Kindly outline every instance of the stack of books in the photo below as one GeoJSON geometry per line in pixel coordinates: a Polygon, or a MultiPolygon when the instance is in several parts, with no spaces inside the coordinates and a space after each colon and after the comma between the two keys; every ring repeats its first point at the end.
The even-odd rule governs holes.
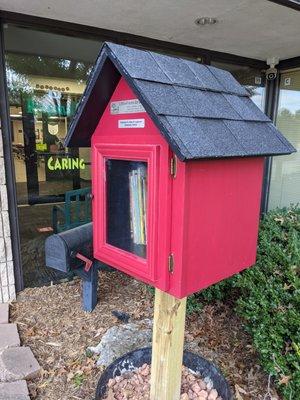
{"type": "Polygon", "coordinates": [[[130,207],[131,229],[131,234],[133,243],[138,244],[147,245],[147,227],[146,223],[147,217],[147,171],[145,167],[142,166],[132,171],[129,174],[130,207]]]}

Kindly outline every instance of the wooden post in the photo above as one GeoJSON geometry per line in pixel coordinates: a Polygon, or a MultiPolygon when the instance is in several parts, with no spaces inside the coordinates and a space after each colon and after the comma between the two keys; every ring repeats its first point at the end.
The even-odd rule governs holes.
{"type": "Polygon", "coordinates": [[[180,400],[181,378],[185,324],[186,304],[186,298],[180,300],[156,288],[155,293],[154,319],[153,332],[152,356],[151,371],[151,383],[150,400],[180,400]]]}

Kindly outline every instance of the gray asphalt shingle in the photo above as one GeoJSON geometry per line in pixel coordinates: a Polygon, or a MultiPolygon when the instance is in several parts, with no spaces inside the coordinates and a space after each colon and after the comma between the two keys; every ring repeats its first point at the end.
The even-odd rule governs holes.
{"type": "Polygon", "coordinates": [[[247,90],[241,85],[236,80],[229,71],[224,70],[211,66],[206,67],[211,71],[211,72],[217,79],[221,85],[224,89],[225,92],[232,93],[243,96],[249,96],[249,94],[247,90]]]}
{"type": "Polygon", "coordinates": [[[184,63],[188,65],[190,69],[195,75],[199,81],[201,81],[203,89],[205,89],[215,91],[220,91],[224,90],[224,89],[217,79],[208,68],[206,65],[187,60],[183,60],[184,63]]]}
{"type": "Polygon", "coordinates": [[[148,102],[155,111],[156,113],[161,114],[183,116],[193,116],[192,112],[180,97],[173,86],[164,84],[138,80],[134,80],[135,84],[138,89],[143,95],[148,102]]]}
{"type": "Polygon", "coordinates": [[[261,111],[254,103],[252,100],[246,97],[243,97],[231,94],[223,94],[223,95],[226,99],[241,117],[241,119],[248,121],[257,121],[270,122],[270,119],[263,113],[261,111]]]}
{"type": "Polygon", "coordinates": [[[156,53],[151,53],[156,62],[173,84],[193,87],[200,88],[204,88],[202,80],[198,78],[196,74],[190,69],[188,64],[183,61],[183,60],[178,58],[174,58],[156,53]]]}
{"type": "Polygon", "coordinates": [[[206,91],[194,89],[183,87],[176,87],[176,90],[179,95],[188,108],[192,111],[192,116],[199,117],[208,118],[215,119],[213,118],[230,119],[240,119],[240,116],[228,102],[225,98],[222,93],[218,93],[210,91],[206,91]]]}
{"type": "Polygon", "coordinates": [[[185,158],[193,158],[191,159],[199,158],[199,153],[201,158],[206,158],[208,154],[213,158],[224,156],[226,153],[228,157],[233,156],[240,156],[244,155],[245,151],[243,147],[227,127],[222,120],[216,120],[193,118],[186,118],[184,117],[179,119],[171,116],[167,116],[166,119],[174,131],[177,137],[181,138],[181,132],[184,130],[186,134],[184,143],[186,151],[185,158]]]}
{"type": "Polygon", "coordinates": [[[150,52],[143,51],[125,46],[110,43],[109,46],[112,51],[112,55],[116,55],[116,61],[122,65],[126,65],[126,72],[130,77],[135,78],[153,81],[163,83],[171,83],[171,81],[159,67],[155,60],[152,56],[150,52]]]}
{"type": "Polygon", "coordinates": [[[223,121],[238,141],[238,142],[242,144],[245,150],[245,155],[266,155],[277,154],[281,152],[283,147],[283,143],[277,135],[274,135],[274,133],[266,123],[260,122],[232,121],[223,121]]]}

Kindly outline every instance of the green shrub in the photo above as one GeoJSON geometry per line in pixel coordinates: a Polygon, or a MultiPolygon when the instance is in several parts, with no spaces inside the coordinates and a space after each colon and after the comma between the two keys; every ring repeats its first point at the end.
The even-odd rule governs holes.
{"type": "Polygon", "coordinates": [[[280,391],[286,399],[300,400],[300,394],[300,209],[295,207],[290,209],[278,210],[268,213],[261,223],[259,237],[259,243],[256,266],[236,276],[232,284],[241,291],[237,303],[237,312],[246,320],[246,328],[251,334],[261,359],[261,363],[265,370],[273,376],[280,391]]]}
{"type": "Polygon", "coordinates": [[[236,297],[234,296],[232,297],[234,289],[235,276],[231,278],[227,279],[215,284],[200,292],[195,295],[198,299],[201,302],[205,304],[214,301],[221,301],[225,299],[227,299],[228,301],[229,296],[232,298],[236,297]]]}

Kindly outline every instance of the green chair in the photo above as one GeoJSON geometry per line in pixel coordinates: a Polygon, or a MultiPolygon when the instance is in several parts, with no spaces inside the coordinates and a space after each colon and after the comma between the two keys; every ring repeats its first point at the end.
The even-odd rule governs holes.
{"type": "Polygon", "coordinates": [[[91,187],[81,189],[68,191],[65,194],[65,205],[57,205],[53,206],[52,213],[52,225],[54,233],[57,233],[71,229],[87,223],[91,221],[91,187]]]}

